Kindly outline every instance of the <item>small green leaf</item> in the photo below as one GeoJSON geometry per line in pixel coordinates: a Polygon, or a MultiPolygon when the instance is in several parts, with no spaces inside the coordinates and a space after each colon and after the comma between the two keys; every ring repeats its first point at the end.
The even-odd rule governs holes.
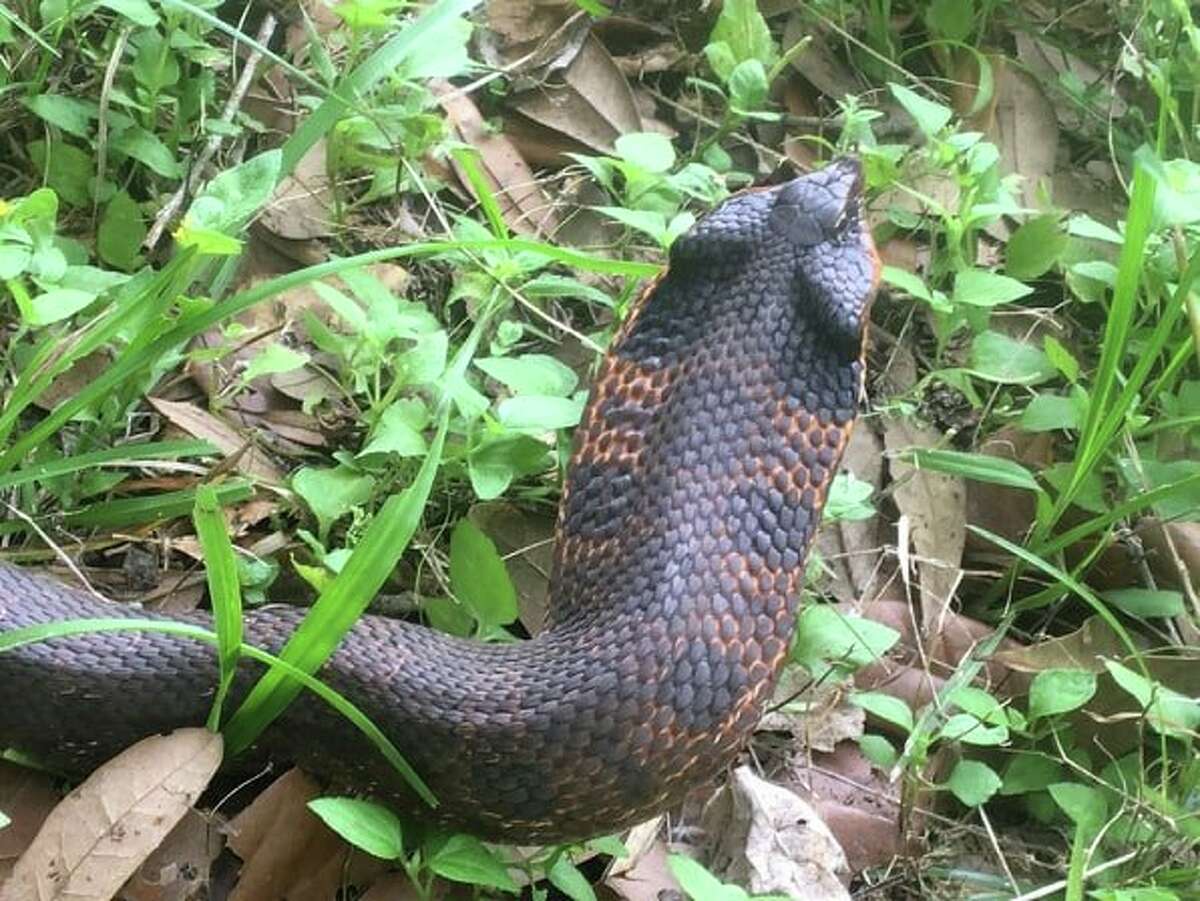
{"type": "Polygon", "coordinates": [[[1186,610],[1183,597],[1179,591],[1130,588],[1102,592],[1101,597],[1126,613],[1141,618],[1161,617],[1165,618],[1183,615],[1186,610]]]}
{"type": "Polygon", "coordinates": [[[183,173],[183,169],[168,146],[156,134],[136,125],[131,125],[115,134],[111,139],[111,148],[137,160],[159,175],[165,178],[179,178],[183,173]]]}
{"type": "Polygon", "coordinates": [[[988,765],[977,761],[964,759],[959,761],[952,772],[946,784],[952,793],[967,807],[978,807],[990,799],[1001,788],[1001,779],[988,765]]]}
{"type": "Polygon", "coordinates": [[[994,746],[1001,745],[1008,741],[1010,731],[1004,726],[988,725],[972,714],[966,713],[959,713],[951,716],[939,731],[937,738],[941,740],[959,741],[968,744],[980,746],[994,746]]]}
{"type": "Polygon", "coordinates": [[[826,521],[836,521],[840,520],[857,521],[869,519],[877,513],[870,500],[875,488],[872,484],[858,479],[850,472],[844,471],[838,473],[830,487],[825,509],[826,521]]]}
{"type": "Polygon", "coordinates": [[[850,695],[850,701],[876,717],[899,727],[906,732],[911,732],[914,727],[913,713],[908,704],[896,697],[880,692],[857,691],[850,695]]]}
{"type": "Polygon", "coordinates": [[[973,28],[975,5],[973,0],[932,0],[925,11],[925,19],[932,32],[939,37],[954,43],[965,42],[970,35],[973,28]]]}
{"type": "Polygon", "coordinates": [[[282,151],[270,150],[259,154],[233,168],[224,171],[208,182],[192,204],[186,218],[193,228],[202,228],[234,236],[271,197],[282,166],[282,151]]]}
{"type": "Polygon", "coordinates": [[[951,108],[924,98],[907,87],[889,82],[888,87],[893,96],[913,119],[926,137],[932,137],[938,134],[949,122],[953,114],[951,108]]]}
{"type": "Polygon", "coordinates": [[[450,837],[445,844],[429,857],[428,864],[432,871],[443,878],[472,885],[490,887],[514,894],[519,893],[519,888],[502,862],[477,839],[472,836],[457,834],[450,837]]]}
{"type": "Polygon", "coordinates": [[[388,860],[399,860],[404,854],[402,825],[398,817],[389,809],[371,801],[345,797],[328,797],[311,800],[307,806],[347,842],[376,857],[388,860]]]}
{"type": "Polygon", "coordinates": [[[1065,782],[1053,784],[1047,788],[1055,802],[1082,831],[1089,834],[1099,829],[1108,815],[1103,793],[1097,789],[1077,783],[1065,782]]]}
{"type": "Polygon", "coordinates": [[[955,303],[984,307],[991,307],[1015,301],[1032,293],[1032,288],[1010,277],[980,269],[967,269],[956,274],[951,300],[955,303]]]}
{"type": "Polygon", "coordinates": [[[1028,712],[1031,719],[1055,715],[1078,709],[1094,696],[1097,685],[1095,673],[1086,670],[1068,669],[1050,669],[1037,673],[1030,686],[1028,712]]]}
{"type": "Polygon", "coordinates": [[[755,58],[743,61],[736,66],[730,75],[728,84],[731,103],[735,110],[743,112],[751,112],[759,110],[765,106],[769,88],[766,72],[761,62],[755,58]]]}
{"type": "Polygon", "coordinates": [[[1079,375],[1079,364],[1073,355],[1068,351],[1064,345],[1051,335],[1045,335],[1043,342],[1044,351],[1051,364],[1071,382],[1075,382],[1079,375]]]}
{"type": "Polygon", "coordinates": [[[1010,238],[1005,250],[1005,271],[1014,279],[1033,279],[1044,275],[1062,256],[1068,246],[1069,236],[1061,229],[1058,216],[1047,214],[1029,220],[1017,229],[1010,238]]]}
{"type": "Polygon", "coordinates": [[[765,19],[758,9],[756,0],[727,0],[722,5],[720,14],[709,37],[710,42],[723,42],[728,45],[736,62],[753,59],[758,61],[765,67],[773,66],[778,57],[778,51],[765,19]]]}
{"type": "Polygon", "coordinates": [[[319,533],[323,541],[333,522],[365,503],[371,496],[374,486],[374,480],[371,476],[358,473],[345,466],[333,468],[304,467],[292,476],[292,487],[304,500],[318,520],[319,533]]]}
{"type": "Polygon", "coordinates": [[[615,142],[615,148],[621,159],[649,173],[666,173],[674,166],[676,156],[675,151],[670,141],[663,135],[651,132],[638,132],[619,136],[615,142]]]}
{"type": "Polygon", "coordinates": [[[738,63],[729,44],[723,41],[717,41],[707,44],[704,48],[704,54],[712,70],[723,83],[728,81],[731,74],[736,67],[738,63]]]}
{"type": "Polygon", "coordinates": [[[883,265],[881,273],[882,280],[886,283],[898,288],[916,298],[932,304],[933,296],[923,280],[913,272],[890,265],[883,265]]]}
{"type": "Polygon", "coordinates": [[[0,829],[2,829],[9,825],[11,822],[10,818],[2,812],[0,812],[0,829]]]}
{"type": "Polygon", "coordinates": [[[450,548],[450,581],[456,597],[470,609],[485,628],[506,625],[514,621],[518,614],[516,593],[507,570],[492,540],[467,518],[459,521],[452,534],[450,548]]]}
{"type": "Polygon", "coordinates": [[[248,383],[258,377],[295,371],[301,368],[309,362],[309,355],[278,343],[274,343],[269,345],[250,360],[243,373],[243,381],[248,383]]]}
{"type": "Polygon", "coordinates": [[[596,895],[587,879],[565,853],[559,855],[557,859],[547,874],[549,881],[560,891],[574,901],[596,901],[596,895]]]}
{"type": "Polygon", "coordinates": [[[895,766],[899,758],[895,749],[889,740],[883,736],[872,734],[864,734],[859,737],[857,741],[861,751],[871,764],[882,771],[889,771],[895,766]]]}
{"type": "Polygon", "coordinates": [[[841,672],[851,672],[880,659],[900,638],[899,633],[889,627],[861,617],[847,614],[830,605],[814,605],[805,609],[798,618],[797,633],[792,652],[793,659],[807,668],[814,678],[819,678],[831,669],[841,672]]]}
{"type": "Polygon", "coordinates": [[[738,887],[725,885],[694,859],[680,854],[670,854],[668,858],[668,866],[684,892],[694,901],[741,901],[750,897],[738,887]]]}

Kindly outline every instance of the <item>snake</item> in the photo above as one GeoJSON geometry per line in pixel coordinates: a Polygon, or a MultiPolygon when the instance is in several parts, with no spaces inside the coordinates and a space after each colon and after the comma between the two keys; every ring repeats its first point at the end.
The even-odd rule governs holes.
{"type": "MultiPolygon", "coordinates": [[[[558,513],[547,626],[530,639],[501,643],[454,637],[413,622],[367,614],[358,620],[317,676],[368,714],[431,789],[439,803],[421,814],[436,826],[499,841],[545,844],[585,839],[634,825],[678,804],[691,790],[715,780],[743,749],[770,698],[795,630],[808,553],[864,391],[866,325],[881,269],[865,217],[862,164],[843,157],[810,174],[733,194],[673,242],[665,269],[631,305],[600,363],[575,434],[558,513]]],[[[22,751],[64,774],[83,774],[143,737],[204,723],[219,678],[215,651],[203,643],[159,632],[95,632],[54,638],[0,652],[0,746],[22,751]]],[[[255,752],[298,764],[323,780],[411,808],[415,797],[392,765],[342,717],[313,695],[303,692],[264,733],[255,752]]],[[[0,631],[71,619],[151,615],[19,567],[0,565],[0,631]]],[[[245,613],[245,641],[278,651],[304,614],[286,605],[271,605],[245,613]]],[[[231,697],[243,696],[262,667],[244,664],[231,697]]]]}

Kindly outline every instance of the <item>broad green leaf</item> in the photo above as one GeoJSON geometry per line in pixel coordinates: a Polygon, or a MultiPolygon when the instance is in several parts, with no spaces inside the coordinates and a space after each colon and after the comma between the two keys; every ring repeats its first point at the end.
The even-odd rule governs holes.
{"type": "Polygon", "coordinates": [[[40,173],[44,173],[45,183],[61,199],[72,206],[81,207],[90,205],[92,197],[91,183],[96,170],[91,155],[59,139],[50,144],[43,140],[36,140],[28,145],[29,155],[40,173]]]}
{"type": "Polygon", "coordinates": [[[1044,790],[1050,785],[1060,780],[1063,768],[1060,763],[1042,754],[1032,753],[1021,753],[1014,756],[1005,768],[1003,776],[1003,785],[999,793],[1003,795],[1016,795],[1044,790]]]}
{"type": "Polygon", "coordinates": [[[544,472],[551,464],[549,457],[550,449],[546,444],[527,435],[517,434],[508,434],[489,440],[472,451],[468,460],[468,468],[472,486],[477,496],[483,500],[494,499],[503,493],[515,478],[544,472]]]}
{"type": "Polygon", "coordinates": [[[947,788],[967,807],[978,807],[990,799],[1001,788],[1001,779],[990,767],[979,761],[966,759],[958,761],[946,784],[947,788]]]}
{"type": "Polygon", "coordinates": [[[778,51],[765,19],[759,11],[755,0],[725,0],[709,38],[709,42],[723,42],[728,45],[736,62],[754,59],[769,69],[778,59],[778,51]]]}
{"type": "Polygon", "coordinates": [[[421,430],[427,425],[428,415],[422,403],[405,400],[401,400],[389,406],[381,415],[368,443],[357,456],[363,457],[375,454],[394,454],[401,457],[412,457],[423,456],[427,451],[427,445],[421,430]]]}
{"type": "Polygon", "coordinates": [[[48,291],[33,298],[26,317],[27,324],[34,326],[43,326],[66,319],[88,306],[97,299],[95,292],[66,288],[59,288],[48,291]]]}
{"type": "Polygon", "coordinates": [[[1051,213],[1033,218],[1026,222],[1013,233],[1005,249],[1005,271],[1014,279],[1033,279],[1042,276],[1061,258],[1068,245],[1069,237],[1061,228],[1059,218],[1051,213]]]}
{"type": "Polygon", "coordinates": [[[472,836],[457,834],[452,836],[428,858],[428,865],[431,870],[444,878],[477,886],[490,887],[514,894],[519,893],[519,888],[502,862],[480,841],[472,836]]]}
{"type": "Polygon", "coordinates": [[[391,810],[379,804],[367,800],[345,797],[326,797],[312,800],[306,806],[316,814],[335,832],[352,845],[376,857],[386,860],[398,860],[404,855],[403,833],[401,821],[391,810]]]}
{"type": "Polygon", "coordinates": [[[1183,615],[1186,610],[1182,593],[1178,591],[1129,588],[1108,591],[1101,593],[1101,597],[1126,613],[1140,618],[1164,617],[1173,617],[1183,615]]]}
{"type": "Polygon", "coordinates": [[[583,408],[583,399],[557,397],[538,395],[520,395],[502,400],[497,407],[498,420],[508,429],[541,433],[575,426],[579,422],[583,408]]]}
{"type": "Polygon", "coordinates": [[[900,638],[899,633],[887,626],[858,616],[849,615],[830,605],[813,605],[801,612],[797,624],[797,632],[792,651],[793,659],[807,668],[814,678],[819,678],[831,669],[841,672],[851,672],[880,659],[900,638]]]}
{"type": "Polygon", "coordinates": [[[1075,399],[1051,394],[1038,394],[1032,399],[1023,412],[1018,422],[1022,429],[1033,432],[1073,430],[1078,428],[1081,416],[1080,405],[1075,399]]]}
{"type": "Polygon", "coordinates": [[[972,32],[975,7],[973,0],[931,0],[925,12],[925,20],[934,34],[951,42],[965,42],[972,32]]]}
{"type": "Polygon", "coordinates": [[[180,178],[183,173],[183,168],[167,145],[155,134],[137,125],[132,125],[115,134],[111,139],[111,148],[137,160],[159,175],[165,178],[180,178]]]}
{"type": "Polygon", "coordinates": [[[991,307],[1015,301],[1032,293],[1032,288],[1013,278],[984,270],[969,269],[960,272],[956,275],[951,299],[954,303],[985,307],[991,307]]]}
{"type": "Polygon", "coordinates": [[[158,25],[160,20],[154,9],[147,0],[100,0],[100,5],[108,8],[126,17],[135,24],[144,28],[152,28],[158,25]]]}
{"type": "Polygon", "coordinates": [[[261,153],[238,165],[221,173],[207,183],[190,207],[185,220],[193,227],[208,229],[230,235],[237,234],[241,229],[271,197],[280,173],[281,153],[278,149],[261,153]]]}
{"type": "Polygon", "coordinates": [[[470,609],[485,628],[511,624],[518,616],[516,592],[504,563],[491,539],[469,520],[464,518],[455,526],[450,543],[450,581],[456,597],[470,609]]]}
{"type": "Polygon", "coordinates": [[[1095,695],[1097,685],[1095,673],[1086,670],[1068,669],[1050,669],[1037,673],[1030,686],[1028,712],[1031,719],[1055,715],[1078,709],[1095,695]]]}
{"type": "Polygon", "coordinates": [[[527,354],[515,357],[492,357],[473,360],[476,366],[517,394],[568,397],[576,390],[578,378],[574,371],[553,357],[542,354],[527,354]]]}
{"type": "Polygon", "coordinates": [[[1193,161],[1181,158],[1163,162],[1149,152],[1139,153],[1139,160],[1156,183],[1154,202],[1154,220],[1156,228],[1190,225],[1200,220],[1200,167],[1193,161]]]}
{"type": "Polygon", "coordinates": [[[1115,661],[1104,660],[1105,667],[1118,685],[1137,700],[1146,712],[1147,721],[1153,728],[1166,735],[1174,736],[1187,740],[1200,728],[1200,700],[1179,693],[1130,669],[1115,661]]]}
{"type": "Polygon", "coordinates": [[[893,96],[913,119],[926,137],[932,137],[938,134],[949,122],[953,114],[951,108],[925,98],[906,87],[889,82],[888,87],[893,96]]]}
{"type": "Polygon", "coordinates": [[[710,66],[721,82],[727,82],[731,74],[738,64],[731,47],[725,41],[717,41],[708,43],[704,48],[704,54],[710,66]]]}
{"type": "Polygon", "coordinates": [[[898,288],[915,297],[932,304],[933,296],[930,290],[919,276],[907,270],[890,265],[883,265],[881,273],[882,280],[886,283],[898,288]]]}
{"type": "Polygon", "coordinates": [[[89,140],[92,130],[91,121],[99,116],[97,103],[60,95],[47,93],[25,98],[22,101],[26,107],[47,122],[68,133],[89,140]]]}
{"type": "Polygon", "coordinates": [[[120,190],[114,194],[106,206],[98,227],[97,238],[97,252],[101,260],[117,268],[128,271],[134,269],[138,261],[142,242],[146,238],[147,231],[140,208],[125,190],[120,190]]]}
{"type": "Polygon", "coordinates": [[[1034,385],[1054,377],[1055,370],[1043,351],[1035,346],[1012,338],[996,331],[985,331],[975,337],[971,350],[971,365],[973,373],[987,380],[1003,384],[1017,384],[1034,385]]]}

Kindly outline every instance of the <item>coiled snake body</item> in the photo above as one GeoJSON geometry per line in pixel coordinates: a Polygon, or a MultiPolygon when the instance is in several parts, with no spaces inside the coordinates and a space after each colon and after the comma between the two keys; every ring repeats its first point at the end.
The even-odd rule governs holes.
{"type": "MultiPolygon", "coordinates": [[[[632,824],[671,805],[726,764],[753,730],[787,653],[807,551],[854,418],[861,386],[864,325],[880,268],[861,211],[861,176],[856,162],[843,161],[784,185],[734,196],[674,243],[668,269],[631,313],[605,359],[578,431],[560,512],[549,627],[530,641],[503,645],[468,642],[402,622],[365,616],[319,676],[367,711],[433,789],[444,824],[496,839],[546,842],[582,838],[632,824]]],[[[51,766],[83,772],[142,736],[204,722],[216,680],[213,651],[203,644],[154,633],[104,633],[57,639],[0,653],[0,744],[40,754],[51,766]]],[[[400,779],[354,729],[315,698],[301,696],[264,736],[267,749],[315,771],[385,795],[405,796],[400,779]]],[[[22,570],[0,566],[0,630],[69,618],[136,614],[22,570]]],[[[246,641],[270,649],[279,648],[301,614],[269,607],[246,616],[246,641]]]]}

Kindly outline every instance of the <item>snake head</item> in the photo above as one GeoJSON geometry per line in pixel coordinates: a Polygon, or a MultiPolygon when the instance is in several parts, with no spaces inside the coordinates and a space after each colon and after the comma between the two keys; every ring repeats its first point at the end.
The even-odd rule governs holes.
{"type": "Polygon", "coordinates": [[[801,316],[825,333],[832,343],[852,358],[861,352],[863,331],[881,268],[864,217],[862,166],[854,159],[841,158],[822,169],[775,187],[752,189],[730,198],[674,243],[671,249],[672,269],[713,283],[725,282],[732,286],[763,279],[768,274],[791,279],[791,295],[801,316]]]}
{"type": "Polygon", "coordinates": [[[879,277],[880,265],[863,212],[863,181],[861,165],[854,159],[843,158],[816,172],[793,180],[777,188],[768,218],[768,227],[774,236],[785,241],[794,249],[797,289],[804,302],[815,305],[818,319],[834,339],[856,348],[861,346],[863,328],[879,277]]]}

